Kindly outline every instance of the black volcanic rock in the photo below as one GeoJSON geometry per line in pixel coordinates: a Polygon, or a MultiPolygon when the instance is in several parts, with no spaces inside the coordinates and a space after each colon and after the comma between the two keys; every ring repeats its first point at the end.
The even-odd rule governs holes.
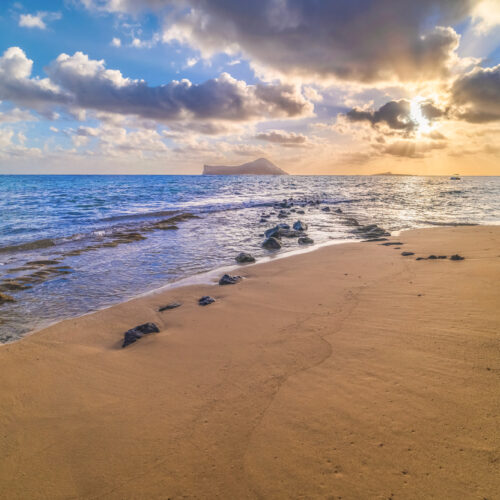
{"type": "Polygon", "coordinates": [[[212,297],[208,296],[203,296],[198,300],[199,305],[204,306],[208,305],[216,301],[217,300],[212,297]]]}
{"type": "Polygon", "coordinates": [[[235,284],[242,280],[241,276],[231,276],[227,274],[225,274],[220,278],[219,283],[219,285],[226,285],[235,284]]]}
{"type": "Polygon", "coordinates": [[[256,261],[255,257],[248,253],[242,252],[236,256],[235,260],[239,263],[252,263],[256,261]]]}
{"type": "Polygon", "coordinates": [[[268,237],[262,244],[262,247],[267,249],[270,250],[279,250],[281,247],[281,245],[277,238],[270,236],[272,237],[268,237]]]}
{"type": "Polygon", "coordinates": [[[302,222],[303,221],[297,220],[293,225],[293,229],[297,231],[303,231],[307,230],[307,224],[302,222]]]}
{"type": "Polygon", "coordinates": [[[168,310],[174,309],[181,306],[182,304],[178,302],[173,302],[159,308],[158,311],[161,312],[168,310]]]}
{"type": "Polygon", "coordinates": [[[125,332],[123,341],[122,348],[126,347],[140,339],[143,335],[153,333],[157,333],[160,331],[156,324],[152,323],[145,323],[129,330],[125,332]]]}
{"type": "Polygon", "coordinates": [[[314,244],[314,240],[306,236],[303,236],[298,238],[298,243],[302,245],[314,244]]]}

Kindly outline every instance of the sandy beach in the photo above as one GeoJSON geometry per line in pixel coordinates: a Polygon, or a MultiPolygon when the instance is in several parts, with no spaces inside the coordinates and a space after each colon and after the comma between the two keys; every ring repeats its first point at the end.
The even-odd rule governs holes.
{"type": "Polygon", "coordinates": [[[404,245],[385,246],[378,242],[337,245],[268,263],[240,268],[244,281],[234,286],[190,286],[145,296],[81,318],[64,321],[15,343],[0,347],[0,499],[12,499],[297,498],[366,499],[380,498],[495,499],[500,493],[500,227],[481,226],[414,230],[389,239],[404,245]],[[155,322],[161,330],[122,350],[123,332],[144,322],[155,322]],[[203,308],[196,303],[202,295],[212,295],[218,301],[203,308]],[[159,313],[158,308],[172,301],[182,302],[182,307],[159,313]],[[415,260],[430,255],[448,255],[447,259],[415,260]],[[449,256],[459,253],[464,261],[450,261],[449,256]],[[415,252],[403,258],[401,251],[415,252]]]}

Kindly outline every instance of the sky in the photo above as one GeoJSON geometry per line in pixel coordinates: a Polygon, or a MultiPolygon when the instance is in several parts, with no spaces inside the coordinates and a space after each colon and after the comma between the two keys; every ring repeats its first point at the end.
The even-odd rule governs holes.
{"type": "Polygon", "coordinates": [[[368,174],[386,172],[426,175],[500,175],[500,0],[251,0],[74,0],[18,1],[2,0],[0,7],[0,174],[199,174],[204,164],[238,165],[264,156],[291,174],[368,174]]]}

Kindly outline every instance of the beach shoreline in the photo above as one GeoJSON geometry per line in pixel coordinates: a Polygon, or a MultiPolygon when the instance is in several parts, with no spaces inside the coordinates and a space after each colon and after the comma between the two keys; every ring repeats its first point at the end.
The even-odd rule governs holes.
{"type": "Polygon", "coordinates": [[[245,279],[237,285],[221,287],[203,283],[157,290],[96,312],[60,322],[0,348],[4,376],[1,393],[0,498],[284,498],[297,497],[320,498],[430,498],[492,498],[500,488],[498,398],[500,386],[498,355],[500,252],[500,226],[475,226],[413,230],[388,239],[403,244],[386,246],[379,242],[344,243],[237,268],[245,279]],[[121,349],[124,331],[146,322],[155,322],[161,331],[145,336],[125,349],[121,349]],[[202,308],[196,303],[202,295],[213,295],[217,302],[202,308]],[[175,310],[159,312],[157,308],[174,301],[183,303],[175,310]],[[430,255],[447,255],[447,259],[415,260],[430,255]],[[449,261],[452,254],[464,255],[465,261],[449,261]]]}

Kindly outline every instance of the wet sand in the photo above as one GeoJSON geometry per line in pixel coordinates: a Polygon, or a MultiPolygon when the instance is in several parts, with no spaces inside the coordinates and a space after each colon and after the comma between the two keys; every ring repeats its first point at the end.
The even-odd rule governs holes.
{"type": "Polygon", "coordinates": [[[398,249],[375,242],[332,246],[309,253],[254,266],[240,267],[244,282],[223,287],[206,285],[178,288],[147,296],[77,319],[67,320],[0,349],[0,499],[103,498],[107,499],[198,498],[438,498],[497,498],[500,486],[500,226],[413,230],[391,239],[405,243],[398,249]],[[162,330],[121,350],[124,331],[150,320],[162,330]],[[450,255],[458,253],[466,260],[415,260],[430,255],[450,255]],[[218,301],[204,308],[196,304],[201,295],[213,295],[218,301]],[[160,313],[157,308],[175,300],[183,303],[182,307],[160,313]],[[401,251],[416,253],[404,258],[401,251]]]}

